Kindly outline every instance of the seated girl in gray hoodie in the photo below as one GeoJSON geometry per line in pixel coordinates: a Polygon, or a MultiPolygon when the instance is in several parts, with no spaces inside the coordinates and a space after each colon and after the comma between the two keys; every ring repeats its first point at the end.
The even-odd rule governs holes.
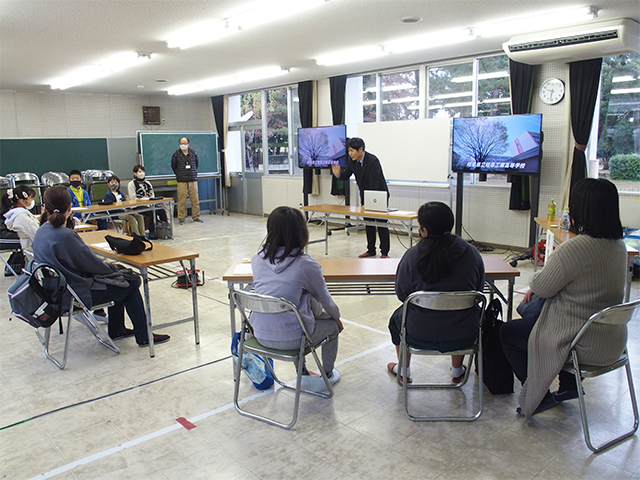
{"type": "MultiPolygon", "coordinates": [[[[338,346],[338,334],[344,329],[340,319],[340,312],[328,291],[319,263],[303,252],[309,237],[305,219],[299,210],[284,206],[273,209],[267,221],[267,237],[262,247],[251,259],[255,293],[286,298],[297,306],[308,333],[314,342],[328,336],[330,340],[322,346],[322,365],[332,385],[339,381],[340,375],[334,367],[338,346]]],[[[285,350],[298,349],[303,332],[294,313],[288,312],[277,315],[252,312],[250,320],[256,338],[264,347],[285,350]]]]}

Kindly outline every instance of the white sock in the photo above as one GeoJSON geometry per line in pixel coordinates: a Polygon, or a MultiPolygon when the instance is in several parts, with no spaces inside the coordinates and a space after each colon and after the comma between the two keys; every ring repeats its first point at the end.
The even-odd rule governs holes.
{"type": "Polygon", "coordinates": [[[465,370],[464,366],[460,366],[462,367],[456,367],[458,368],[451,367],[451,375],[454,379],[455,378],[459,377],[464,374],[465,370]]]}
{"type": "MultiPolygon", "coordinates": [[[[392,368],[392,372],[397,375],[398,375],[398,364],[397,364],[392,368]]],[[[410,377],[411,377],[410,368],[409,366],[407,369],[407,376],[410,377]]]]}

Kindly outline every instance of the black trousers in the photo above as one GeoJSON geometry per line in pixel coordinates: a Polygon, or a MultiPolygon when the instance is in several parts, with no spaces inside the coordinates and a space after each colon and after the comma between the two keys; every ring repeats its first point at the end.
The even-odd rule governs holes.
{"type": "MultiPolygon", "coordinates": [[[[516,319],[504,323],[500,329],[500,339],[503,350],[512,367],[517,378],[523,385],[527,377],[528,353],[528,340],[531,332],[537,320],[537,316],[528,318],[516,319]]],[[[563,371],[559,373],[560,384],[558,390],[560,392],[577,389],[574,375],[563,371]]]]}
{"type": "MultiPolygon", "coordinates": [[[[390,237],[388,228],[381,226],[366,225],[367,251],[372,256],[376,254],[376,229],[380,240],[380,249],[381,255],[388,255],[390,248],[390,237]]],[[[364,218],[365,221],[374,221],[381,224],[386,224],[388,220],[381,220],[373,218],[364,218]]]]}

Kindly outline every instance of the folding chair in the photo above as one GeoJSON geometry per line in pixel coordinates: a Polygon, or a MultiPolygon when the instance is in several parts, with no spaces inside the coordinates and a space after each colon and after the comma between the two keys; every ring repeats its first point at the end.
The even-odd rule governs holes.
{"type": "Polygon", "coordinates": [[[231,295],[236,308],[239,310],[242,320],[238,350],[238,361],[234,368],[234,380],[235,384],[234,397],[234,404],[237,411],[242,415],[288,430],[296,424],[298,414],[300,393],[303,392],[325,398],[332,398],[333,390],[330,382],[326,375],[316,352],[316,348],[327,342],[327,337],[313,344],[297,308],[294,304],[286,299],[243,291],[234,291],[231,295]],[[294,407],[292,419],[288,424],[249,412],[240,408],[238,397],[239,393],[243,356],[247,353],[253,353],[267,358],[294,363],[297,369],[297,375],[295,387],[286,384],[278,378],[270,362],[265,362],[272,374],[275,381],[284,388],[295,391],[294,407]],[[299,350],[280,350],[264,347],[252,335],[252,329],[247,311],[251,311],[276,315],[290,311],[294,312],[303,331],[299,350]],[[304,356],[310,353],[312,354],[329,394],[303,389],[302,386],[302,376],[304,368],[304,356]]]}
{"type": "Polygon", "coordinates": [[[482,293],[477,291],[457,292],[433,292],[419,291],[413,293],[406,298],[403,304],[402,319],[398,383],[402,386],[404,411],[408,418],[416,422],[437,421],[473,421],[480,417],[483,410],[483,389],[482,342],[481,328],[485,309],[486,299],[482,293]],[[478,308],[479,323],[478,336],[476,343],[464,349],[446,352],[425,349],[409,345],[407,341],[406,320],[409,305],[415,305],[421,308],[442,311],[454,311],[478,308]],[[410,413],[408,406],[408,394],[410,389],[444,389],[459,388],[466,384],[470,374],[474,356],[478,366],[478,388],[479,408],[473,416],[466,417],[456,416],[417,416],[410,413]],[[463,380],[459,383],[409,383],[406,373],[408,366],[408,352],[412,355],[444,355],[448,356],[457,355],[469,355],[469,360],[463,380]]]}
{"type": "MultiPolygon", "coordinates": [[[[66,289],[70,294],[70,302],[68,308],[62,310],[64,312],[58,321],[62,324],[64,317],[67,317],[62,358],[57,360],[50,352],[50,344],[51,330],[55,323],[51,326],[43,329],[45,335],[41,335],[38,328],[34,329],[37,336],[40,341],[44,346],[44,351],[46,358],[50,360],[53,364],[61,370],[65,368],[68,354],[71,319],[74,318],[78,321],[86,326],[101,344],[115,353],[119,354],[120,350],[106,332],[95,317],[93,311],[112,306],[113,302],[87,307],[71,286],[67,282],[66,289]]],[[[50,278],[64,278],[64,276],[59,270],[49,265],[46,271],[50,278]]],[[[47,289],[46,279],[41,277],[36,277],[44,289],[47,289]]]]}
{"type": "Polygon", "coordinates": [[[625,325],[640,311],[640,299],[632,302],[621,304],[606,308],[592,315],[578,332],[571,343],[570,358],[563,368],[564,371],[574,374],[576,380],[584,439],[588,448],[594,452],[598,453],[615,445],[627,438],[633,436],[638,429],[639,423],[638,406],[633,383],[628,354],[626,348],[616,361],[608,365],[600,366],[595,366],[579,363],[576,347],[581,337],[592,323],[611,325],[625,325]],[[596,447],[592,446],[584,397],[582,379],[596,377],[625,366],[629,392],[634,418],[633,428],[625,433],[609,440],[596,447]]]}

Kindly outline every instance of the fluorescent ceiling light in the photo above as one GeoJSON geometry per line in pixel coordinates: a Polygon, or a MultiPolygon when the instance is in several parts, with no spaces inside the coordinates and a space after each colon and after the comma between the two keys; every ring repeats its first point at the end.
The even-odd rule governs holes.
{"type": "Polygon", "coordinates": [[[273,0],[267,2],[263,2],[259,5],[255,5],[250,9],[219,20],[212,20],[198,23],[182,30],[170,34],[166,41],[169,48],[175,48],[186,49],[198,45],[211,42],[229,35],[261,25],[281,20],[323,4],[326,0],[273,0]]]}
{"type": "Polygon", "coordinates": [[[366,46],[342,51],[324,55],[316,58],[316,63],[319,65],[331,66],[374,58],[386,55],[387,53],[379,46],[366,46]]]}
{"type": "MultiPolygon", "coordinates": [[[[488,79],[508,77],[509,73],[506,71],[499,71],[495,72],[478,74],[478,80],[483,80],[488,79]]],[[[451,83],[462,83],[469,82],[473,81],[473,75],[467,76],[455,77],[451,79],[451,83]]]]}
{"type": "Polygon", "coordinates": [[[555,10],[536,15],[531,15],[504,20],[499,22],[495,22],[479,25],[472,28],[474,34],[486,38],[504,35],[516,34],[531,31],[546,29],[566,25],[575,24],[593,19],[597,17],[597,9],[591,6],[582,6],[584,7],[555,10]]]}
{"type": "Polygon", "coordinates": [[[640,93],[640,88],[628,88],[624,89],[613,89],[611,90],[611,94],[625,94],[636,93],[640,93]]]}
{"type": "Polygon", "coordinates": [[[282,75],[289,73],[289,70],[282,68],[278,66],[270,66],[241,72],[235,75],[240,81],[245,82],[270,78],[282,75]]]}
{"type": "Polygon", "coordinates": [[[94,80],[111,74],[146,62],[151,59],[151,53],[128,52],[124,52],[116,55],[105,60],[98,65],[85,66],[68,75],[59,77],[54,79],[49,82],[51,89],[58,89],[62,90],[94,80]]]}
{"type": "Polygon", "coordinates": [[[205,90],[204,86],[198,83],[192,83],[170,88],[167,91],[169,95],[180,95],[197,92],[205,90]]]}
{"type": "Polygon", "coordinates": [[[613,83],[626,82],[634,81],[637,79],[633,76],[629,75],[625,75],[623,76],[613,77],[612,80],[613,83]]]}
{"type": "Polygon", "coordinates": [[[175,48],[186,49],[198,45],[216,40],[237,32],[237,28],[235,29],[228,26],[227,22],[223,21],[208,21],[199,23],[188,28],[176,32],[172,34],[167,38],[166,43],[169,48],[175,48]]]}
{"type": "Polygon", "coordinates": [[[445,45],[450,45],[473,40],[477,37],[471,35],[470,29],[456,29],[436,32],[407,38],[387,43],[383,47],[390,53],[400,53],[433,48],[445,45]]]}
{"type": "Polygon", "coordinates": [[[180,95],[232,85],[283,75],[291,71],[288,69],[284,69],[278,66],[270,66],[241,72],[234,75],[216,77],[198,82],[174,87],[167,89],[168,95],[180,95]]]}

